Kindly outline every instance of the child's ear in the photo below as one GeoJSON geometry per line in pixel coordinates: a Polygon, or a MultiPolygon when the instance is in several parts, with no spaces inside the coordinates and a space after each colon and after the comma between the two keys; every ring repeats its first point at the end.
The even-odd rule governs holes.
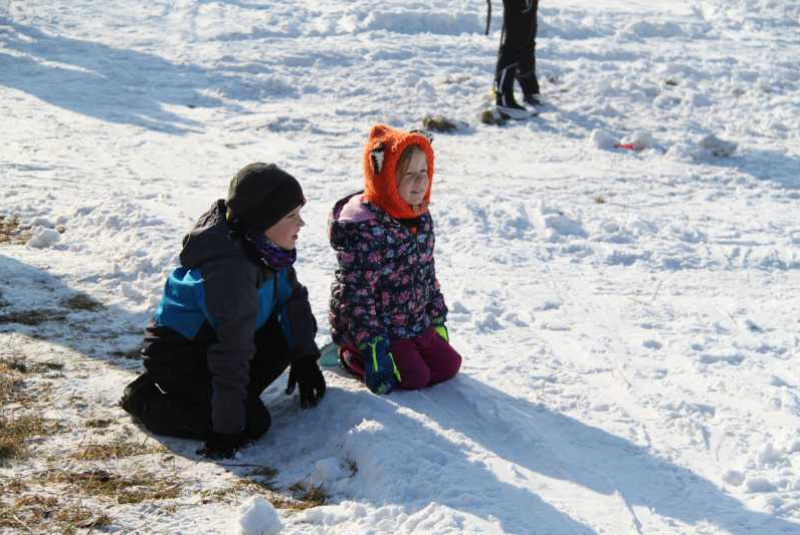
{"type": "Polygon", "coordinates": [[[373,171],[374,175],[377,177],[380,173],[383,166],[384,158],[384,148],[383,144],[379,144],[374,148],[370,152],[370,158],[373,171]]]}

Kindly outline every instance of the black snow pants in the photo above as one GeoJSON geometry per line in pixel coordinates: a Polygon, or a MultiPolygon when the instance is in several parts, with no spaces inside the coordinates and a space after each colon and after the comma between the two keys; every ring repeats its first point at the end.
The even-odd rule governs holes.
{"type": "MultiPolygon", "coordinates": [[[[126,387],[120,405],[151,432],[161,435],[204,440],[212,433],[212,378],[206,361],[206,350],[216,339],[210,326],[205,325],[195,340],[187,340],[170,329],[151,327],[147,329],[143,351],[146,371],[126,387]]],[[[267,431],[271,423],[270,413],[260,398],[261,393],[284,372],[290,363],[288,348],[277,320],[273,318],[255,334],[256,352],[250,364],[249,381],[245,403],[245,423],[244,434],[255,440],[267,431]]]]}
{"type": "Polygon", "coordinates": [[[539,87],[536,75],[535,52],[535,44],[537,29],[538,0],[503,0],[504,11],[502,36],[498,54],[495,79],[495,91],[500,103],[501,96],[505,95],[513,101],[514,80],[519,81],[525,96],[539,95],[539,87]]]}

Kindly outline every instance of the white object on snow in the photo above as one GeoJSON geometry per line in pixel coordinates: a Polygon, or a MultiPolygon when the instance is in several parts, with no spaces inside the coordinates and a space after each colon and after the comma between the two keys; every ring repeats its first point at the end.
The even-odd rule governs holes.
{"type": "Polygon", "coordinates": [[[260,496],[252,496],[239,507],[236,525],[236,533],[239,535],[267,535],[278,534],[283,529],[283,525],[275,508],[260,496]]]}

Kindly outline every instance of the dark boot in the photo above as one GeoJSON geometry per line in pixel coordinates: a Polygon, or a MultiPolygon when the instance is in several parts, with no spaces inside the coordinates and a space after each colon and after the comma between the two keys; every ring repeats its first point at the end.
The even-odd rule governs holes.
{"type": "Polygon", "coordinates": [[[245,425],[244,432],[247,437],[254,440],[259,438],[267,432],[271,424],[271,416],[269,411],[260,398],[248,396],[245,402],[245,425]]]}
{"type": "Polygon", "coordinates": [[[523,92],[524,103],[531,106],[537,106],[541,105],[539,84],[534,70],[527,73],[518,75],[518,79],[523,92]]]}
{"type": "Polygon", "coordinates": [[[514,87],[516,64],[498,70],[498,74],[495,80],[495,90],[496,108],[501,117],[508,119],[524,119],[531,116],[532,112],[526,108],[518,104],[514,96],[514,87]]]}

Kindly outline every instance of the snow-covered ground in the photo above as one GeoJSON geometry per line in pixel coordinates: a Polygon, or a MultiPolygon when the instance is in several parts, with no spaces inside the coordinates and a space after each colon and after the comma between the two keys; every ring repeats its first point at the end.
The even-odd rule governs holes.
{"type": "Polygon", "coordinates": [[[0,228],[14,239],[0,244],[0,363],[26,359],[13,399],[0,409],[4,425],[32,413],[58,427],[28,441],[28,455],[0,466],[0,531],[79,530],[200,533],[384,533],[800,533],[800,93],[800,3],[774,0],[541,1],[538,69],[546,105],[536,120],[497,128],[476,120],[488,101],[502,16],[496,1],[491,36],[484,36],[485,2],[460,0],[351,0],[344,2],[237,0],[110,1],[0,0],[0,228]],[[263,394],[275,421],[268,435],[227,463],[206,463],[194,454],[196,443],[144,435],[116,405],[123,387],[141,369],[134,352],[184,235],[196,217],[222,194],[235,170],[252,161],[276,161],[300,179],[308,196],[298,262],[325,340],[328,293],[335,262],[326,237],[326,217],[335,200],[361,186],[361,148],[373,122],[416,128],[432,112],[464,123],[457,133],[436,135],[437,166],[431,210],[437,224],[437,270],[449,307],[452,342],[466,359],[457,379],[427,390],[376,397],[336,367],[325,369],[330,391],[319,408],[307,412],[282,393],[285,377],[263,394]],[[160,486],[131,483],[106,494],[85,483],[101,471],[110,480],[135,474],[160,486]],[[80,508],[83,516],[33,518],[34,505],[45,501],[58,511],[80,508]],[[126,445],[113,455],[89,454],[103,444],[126,445]],[[327,497],[316,507],[300,487],[327,497]],[[136,502],[128,493],[140,487],[151,493],[136,502]]]}

